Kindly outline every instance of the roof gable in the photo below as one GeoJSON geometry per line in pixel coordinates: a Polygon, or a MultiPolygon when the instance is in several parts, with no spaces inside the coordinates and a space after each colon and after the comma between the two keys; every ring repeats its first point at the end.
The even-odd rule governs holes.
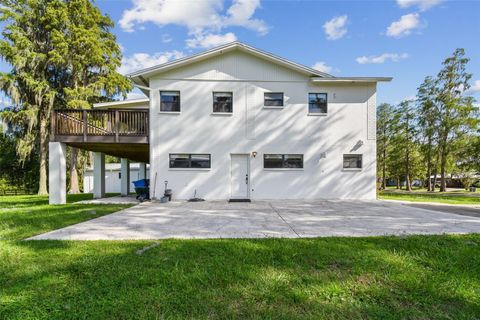
{"type": "Polygon", "coordinates": [[[270,62],[305,75],[311,77],[332,77],[331,75],[319,71],[285,59],[264,51],[260,50],[239,42],[235,42],[222,46],[197,54],[152,67],[137,71],[128,75],[135,83],[142,85],[148,85],[147,79],[151,78],[152,76],[179,68],[187,66],[191,64],[206,60],[213,57],[237,50],[242,52],[270,62]]]}

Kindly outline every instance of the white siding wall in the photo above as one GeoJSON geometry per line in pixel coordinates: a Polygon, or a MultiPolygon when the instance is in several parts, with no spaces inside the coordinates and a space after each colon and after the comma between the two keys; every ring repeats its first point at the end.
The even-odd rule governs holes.
{"type": "Polygon", "coordinates": [[[176,199],[189,199],[197,189],[197,196],[207,199],[228,199],[230,195],[230,154],[258,152],[256,158],[250,157],[251,199],[262,199],[295,198],[300,199],[375,199],[375,141],[372,137],[372,119],[375,115],[375,84],[315,85],[305,76],[241,53],[229,53],[214,59],[151,79],[150,173],[152,185],[154,175],[157,174],[156,198],[163,192],[163,182],[167,179],[176,199]],[[210,170],[178,169],[169,169],[168,153],[210,153],[212,161],[210,170]],[[269,170],[263,168],[263,153],[296,153],[304,155],[304,170],[269,170]],[[181,114],[160,114],[159,90],[179,90],[181,94],[181,114]],[[212,91],[233,91],[233,114],[229,116],[212,114],[212,91]],[[327,92],[329,101],[327,116],[308,116],[308,92],[327,92]],[[341,168],[344,153],[363,153],[363,169],[359,171],[346,171],[341,168]],[[284,92],[285,104],[283,109],[267,109],[263,107],[264,92],[284,92]],[[358,146],[360,139],[364,145],[358,146]]]}

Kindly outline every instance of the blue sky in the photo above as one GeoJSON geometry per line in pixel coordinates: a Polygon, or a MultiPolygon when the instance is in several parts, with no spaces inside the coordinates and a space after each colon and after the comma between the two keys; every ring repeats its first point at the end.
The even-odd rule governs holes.
{"type": "Polygon", "coordinates": [[[379,85],[377,102],[397,103],[403,99],[414,96],[418,86],[426,75],[434,75],[439,71],[442,61],[458,47],[465,48],[467,56],[471,58],[468,69],[473,75],[472,94],[480,101],[480,1],[413,0],[371,1],[294,1],[224,0],[96,0],[97,5],[116,22],[114,32],[123,49],[124,61],[121,71],[125,73],[201,51],[235,39],[308,66],[316,66],[329,73],[339,76],[393,76],[393,82],[379,85]]]}

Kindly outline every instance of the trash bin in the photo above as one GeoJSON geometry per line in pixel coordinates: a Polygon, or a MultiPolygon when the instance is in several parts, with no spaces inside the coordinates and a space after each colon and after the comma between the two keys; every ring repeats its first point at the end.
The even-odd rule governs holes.
{"type": "Polygon", "coordinates": [[[471,186],[470,189],[471,192],[476,192],[477,190],[478,189],[474,186],[471,186]]]}
{"type": "Polygon", "coordinates": [[[165,189],[164,196],[168,198],[168,201],[171,201],[172,195],[172,189],[165,189]]]}
{"type": "Polygon", "coordinates": [[[132,183],[134,184],[135,190],[135,191],[137,195],[136,199],[140,200],[141,201],[145,200],[149,200],[149,179],[140,179],[142,180],[133,181],[132,183]]]}

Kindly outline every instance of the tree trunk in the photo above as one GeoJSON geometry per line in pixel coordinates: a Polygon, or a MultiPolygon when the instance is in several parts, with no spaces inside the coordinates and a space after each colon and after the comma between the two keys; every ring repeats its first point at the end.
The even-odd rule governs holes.
{"type": "Polygon", "coordinates": [[[71,148],[70,165],[70,188],[69,193],[72,194],[76,194],[80,193],[79,185],[78,180],[78,173],[76,167],[77,153],[77,149],[73,147],[71,148]]]}
{"type": "Polygon", "coordinates": [[[410,161],[408,148],[407,147],[406,162],[406,190],[408,191],[412,191],[411,185],[410,172],[410,161]]]}
{"type": "Polygon", "coordinates": [[[427,173],[426,171],[427,177],[427,190],[429,191],[433,191],[432,189],[431,172],[432,170],[431,166],[432,162],[431,155],[431,139],[429,136],[427,146],[428,149],[427,154],[427,173]]]}
{"type": "Polygon", "coordinates": [[[383,155],[382,172],[382,190],[385,190],[386,188],[386,149],[384,145],[383,155]]]}
{"type": "Polygon", "coordinates": [[[44,118],[40,120],[40,137],[39,156],[40,160],[39,167],[39,182],[38,195],[48,195],[47,182],[47,157],[48,153],[47,151],[48,139],[47,120],[44,118]]]}
{"type": "Polygon", "coordinates": [[[400,177],[397,177],[396,182],[396,189],[401,189],[400,177]]]}
{"type": "Polygon", "coordinates": [[[446,192],[446,156],[447,155],[443,154],[441,156],[441,179],[440,188],[440,192],[446,192]]]}

